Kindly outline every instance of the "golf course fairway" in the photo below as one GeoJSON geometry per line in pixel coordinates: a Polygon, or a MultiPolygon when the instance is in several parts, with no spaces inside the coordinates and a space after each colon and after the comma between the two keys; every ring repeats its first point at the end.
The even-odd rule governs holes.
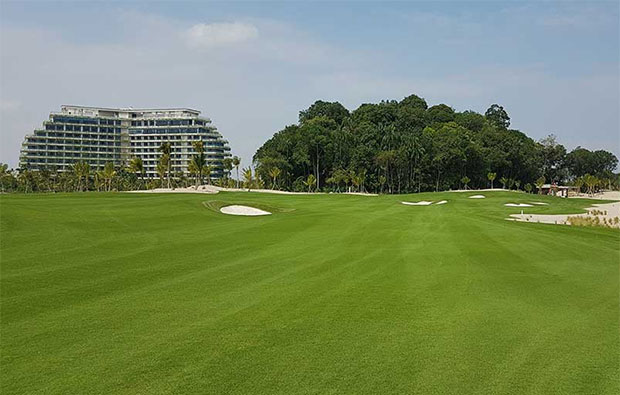
{"type": "Polygon", "coordinates": [[[177,194],[84,193],[0,196],[1,394],[122,394],[199,393],[222,394],[371,394],[530,394],[617,393],[619,384],[619,283],[620,231],[611,229],[511,222],[504,219],[515,213],[580,213],[594,201],[557,198],[510,192],[484,192],[485,199],[468,199],[474,192],[383,196],[321,195],[283,195],[252,193],[177,194]],[[221,214],[218,210],[224,205],[243,205],[269,211],[272,215],[248,217],[221,214]],[[409,206],[400,201],[444,201],[443,205],[409,206]],[[503,205],[545,201],[549,205],[521,208],[503,205]]]}

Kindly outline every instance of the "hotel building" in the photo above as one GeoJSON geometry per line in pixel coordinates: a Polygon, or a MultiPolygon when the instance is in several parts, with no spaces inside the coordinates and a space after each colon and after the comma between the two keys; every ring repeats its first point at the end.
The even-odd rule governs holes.
{"type": "Polygon", "coordinates": [[[43,122],[42,128],[25,137],[20,154],[20,168],[34,170],[54,168],[60,171],[68,171],[75,162],[85,161],[94,169],[102,168],[107,162],[113,162],[116,166],[127,165],[133,156],[142,159],[147,177],[157,177],[156,167],[161,154],[158,149],[163,142],[171,143],[171,169],[173,174],[180,172],[187,174],[189,161],[195,152],[191,143],[203,140],[208,165],[212,166],[211,178],[220,178],[223,174],[223,160],[231,155],[228,143],[211,123],[210,119],[200,116],[200,111],[186,108],[155,109],[106,108],[63,105],[60,112],[50,114],[48,121],[43,122]]]}

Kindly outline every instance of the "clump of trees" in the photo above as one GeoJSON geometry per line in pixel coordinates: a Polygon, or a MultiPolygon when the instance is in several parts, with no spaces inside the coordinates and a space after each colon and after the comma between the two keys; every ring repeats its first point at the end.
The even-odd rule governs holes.
{"type": "Polygon", "coordinates": [[[254,177],[270,188],[300,191],[314,190],[329,191],[364,191],[386,193],[405,193],[466,188],[486,188],[498,179],[504,188],[532,190],[542,176],[549,183],[570,183],[588,174],[606,182],[608,187],[618,187],[618,175],[613,173],[619,161],[612,153],[603,150],[592,151],[579,147],[568,153],[553,134],[537,142],[520,131],[510,128],[510,117],[502,106],[494,104],[483,115],[472,111],[457,112],[444,103],[429,107],[424,99],[412,94],[400,101],[390,100],[374,104],[366,103],[351,112],[338,102],[317,101],[307,109],[299,112],[299,123],[288,126],[276,133],[258,149],[253,158],[256,171],[254,177]]]}

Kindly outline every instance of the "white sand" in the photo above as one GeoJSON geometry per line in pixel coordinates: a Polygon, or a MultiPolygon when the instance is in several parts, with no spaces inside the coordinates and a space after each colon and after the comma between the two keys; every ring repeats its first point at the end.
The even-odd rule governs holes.
{"type": "Polygon", "coordinates": [[[536,205],[548,205],[548,203],[542,202],[529,202],[529,204],[536,205]]]}
{"type": "Polygon", "coordinates": [[[434,202],[430,201],[426,201],[412,202],[408,202],[402,201],[401,203],[405,205],[418,206],[425,206],[430,205],[434,202]]]}
{"type": "MultiPolygon", "coordinates": [[[[608,222],[613,219],[620,216],[620,202],[613,202],[615,203],[598,204],[594,204],[593,207],[587,208],[588,213],[576,214],[549,215],[529,214],[511,214],[509,220],[524,222],[570,225],[569,217],[593,218],[598,217],[601,222],[604,218],[608,222]],[[596,213],[595,215],[592,211],[603,212],[602,214],[596,213]]],[[[620,223],[611,225],[616,228],[620,228],[620,223]]]]}
{"type": "Polygon", "coordinates": [[[592,199],[607,200],[611,200],[620,201],[620,191],[604,191],[592,195],[584,194],[581,193],[575,196],[570,196],[570,198],[583,198],[592,199]]]}
{"type": "Polygon", "coordinates": [[[506,203],[505,206],[512,207],[533,207],[533,205],[529,204],[522,203],[518,204],[512,203],[506,203]]]}
{"type": "Polygon", "coordinates": [[[231,205],[220,208],[220,212],[227,214],[232,215],[251,216],[255,216],[270,215],[270,212],[259,209],[253,207],[238,205],[231,205]]]}
{"type": "Polygon", "coordinates": [[[437,205],[441,205],[447,203],[447,200],[444,200],[440,201],[434,204],[437,205]]]}
{"type": "Polygon", "coordinates": [[[473,195],[468,197],[471,199],[483,199],[486,197],[483,195],[473,195]]]}
{"type": "Polygon", "coordinates": [[[220,191],[215,186],[207,185],[203,185],[196,189],[194,187],[182,188],[174,188],[176,189],[168,188],[157,188],[149,190],[142,190],[128,191],[128,193],[189,193],[212,194],[216,194],[220,191]]]}

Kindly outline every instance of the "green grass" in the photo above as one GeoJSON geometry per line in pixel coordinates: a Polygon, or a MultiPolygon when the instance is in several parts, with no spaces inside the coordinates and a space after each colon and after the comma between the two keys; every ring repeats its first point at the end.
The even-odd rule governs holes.
{"type": "Polygon", "coordinates": [[[505,192],[485,192],[487,200],[466,199],[469,194],[451,193],[370,197],[339,195],[279,195],[236,193],[171,195],[127,194],[4,195],[0,197],[1,233],[1,394],[25,393],[34,394],[280,393],[474,394],[495,393],[617,393],[619,382],[619,280],[620,234],[617,230],[509,222],[503,218],[522,209],[503,207],[505,202],[547,201],[551,205],[523,209],[527,213],[574,213],[591,204],[588,200],[569,200],[505,192]],[[272,208],[274,215],[253,218],[222,215],[216,209],[230,202],[272,208]],[[445,206],[410,207],[398,202],[449,199],[445,206]]]}

